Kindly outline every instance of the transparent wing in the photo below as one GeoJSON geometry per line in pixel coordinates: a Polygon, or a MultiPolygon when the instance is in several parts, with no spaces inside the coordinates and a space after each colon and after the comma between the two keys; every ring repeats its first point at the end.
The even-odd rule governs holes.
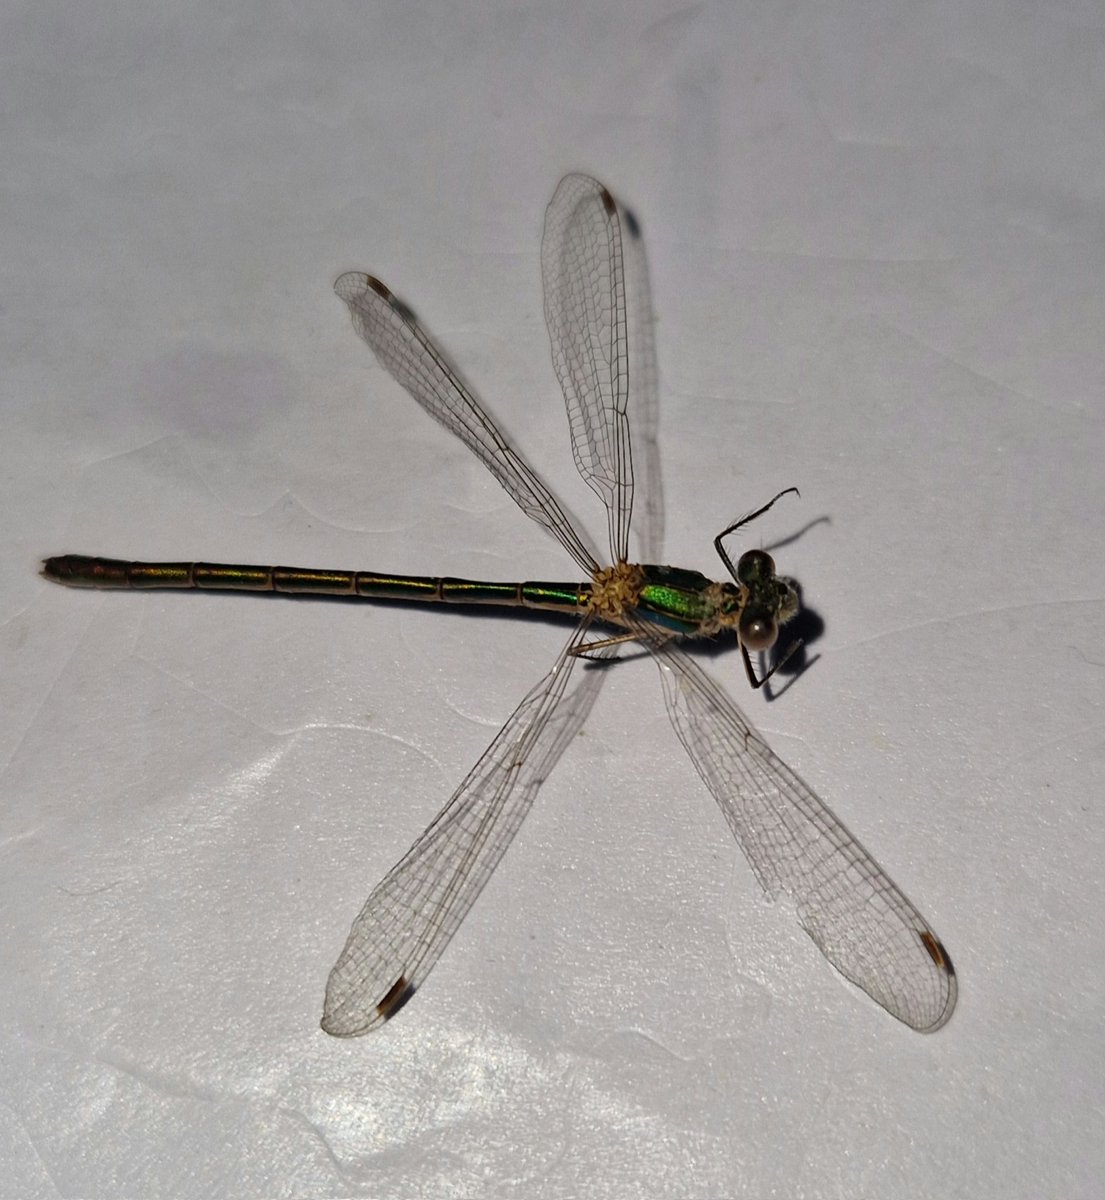
{"type": "Polygon", "coordinates": [[[550,337],[554,368],[564,391],[577,470],[606,506],[610,549],[615,561],[628,560],[628,537],[633,501],[633,473],[627,405],[629,384],[625,286],[621,223],[616,202],[606,187],[586,176],[573,173],[560,182],[546,212],[542,252],[545,315],[550,337]]]}
{"type": "Polygon", "coordinates": [[[348,272],[335,281],[335,292],[348,305],[355,328],[388,372],[413,396],[423,409],[463,441],[485,465],[526,514],[554,536],[590,576],[598,569],[597,557],[585,538],[578,532],[555,497],[526,460],[510,444],[418,322],[412,310],[392,294],[382,282],[364,273],[348,272]]]}
{"type": "Polygon", "coordinates": [[[584,721],[596,697],[604,671],[587,670],[569,693],[567,684],[576,659],[572,652],[585,639],[586,621],[575,632],[547,676],[526,696],[439,815],[369,896],[330,975],[326,992],[322,1028],[335,1036],[357,1036],[380,1026],[406,1002],[432,969],[517,832],[546,776],[584,721]]]}
{"type": "Polygon", "coordinates": [[[658,375],[650,279],[645,245],[636,217],[628,210],[622,209],[622,218],[628,345],[628,357],[632,365],[630,399],[632,460],[634,477],[633,508],[633,528],[640,563],[659,563],[663,561],[664,517],[663,495],[658,437],[659,415],[658,375]]]}
{"type": "Polygon", "coordinates": [[[919,1031],[935,1031],[948,1020],[956,1004],[957,984],[951,961],[933,930],[877,863],[798,776],[776,756],[721,689],[675,643],[650,640],[646,629],[643,634],[660,667],[666,704],[675,730],[721,810],[764,890],[772,897],[782,893],[793,900],[800,924],[834,966],[897,1018],[919,1031]]]}

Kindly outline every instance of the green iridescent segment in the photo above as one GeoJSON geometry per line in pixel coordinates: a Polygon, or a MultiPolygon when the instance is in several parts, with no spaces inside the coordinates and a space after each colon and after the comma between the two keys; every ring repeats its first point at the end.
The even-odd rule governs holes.
{"type": "Polygon", "coordinates": [[[529,607],[553,611],[571,610],[577,612],[584,610],[591,592],[590,583],[570,584],[555,582],[528,581],[521,585],[524,603],[529,607]]]}
{"type": "Polygon", "coordinates": [[[439,600],[438,580],[431,577],[414,577],[378,574],[363,572],[352,575],[351,586],[353,594],[368,600],[379,599],[383,600],[394,599],[433,601],[439,600]]]}

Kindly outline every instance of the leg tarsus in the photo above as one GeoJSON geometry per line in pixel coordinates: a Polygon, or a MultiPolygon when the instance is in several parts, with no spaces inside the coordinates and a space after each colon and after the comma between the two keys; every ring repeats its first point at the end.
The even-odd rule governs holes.
{"type": "Polygon", "coordinates": [[[747,648],[742,642],[740,646],[747,677],[753,689],[760,689],[796,652],[803,644],[802,639],[797,639],[789,646],[787,650],[761,678],[757,679],[747,648]]]}

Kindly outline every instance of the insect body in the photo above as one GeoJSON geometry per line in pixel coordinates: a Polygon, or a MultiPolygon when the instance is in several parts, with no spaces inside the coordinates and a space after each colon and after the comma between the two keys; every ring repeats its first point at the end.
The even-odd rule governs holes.
{"type": "Polygon", "coordinates": [[[645,560],[658,558],[659,506],[654,487],[640,486],[655,456],[647,394],[651,341],[637,229],[602,185],[583,175],[562,179],[547,210],[542,251],[545,309],[556,372],[564,391],[577,469],[606,507],[610,562],[606,567],[533,468],[506,439],[408,308],[375,277],[348,272],[335,285],[359,333],[383,366],[425,410],[466,444],[527,514],[557,540],[582,571],[582,583],[505,583],[365,572],[185,562],[141,563],[68,555],[46,560],[43,574],[56,582],[83,587],[213,589],[524,607],[576,614],[578,625],[549,672],[526,696],[438,816],[369,896],[328,979],[322,1027],[336,1036],[356,1036],[379,1026],[408,1001],[436,962],[513,838],[553,764],[586,716],[605,671],[572,672],[578,658],[612,658],[628,642],[655,658],[671,723],[766,892],[790,897],[801,925],[834,966],[897,1018],[922,1032],[940,1028],[955,1007],[957,985],[950,958],[924,918],[808,786],[773,753],[721,689],[679,645],[683,640],[735,632],[750,682],[759,687],[749,654],[769,649],[798,607],[797,591],[762,550],[748,550],[733,566],[722,540],[771,507],[774,500],[717,535],[714,545],[732,578],[716,583],[695,571],[630,562],[629,535],[638,486],[645,560]],[[645,368],[635,402],[643,434],[633,444],[630,426],[630,348],[645,368]],[[612,637],[595,636],[601,624],[618,630],[612,637]],[[626,256],[636,267],[627,283],[626,256]]]}

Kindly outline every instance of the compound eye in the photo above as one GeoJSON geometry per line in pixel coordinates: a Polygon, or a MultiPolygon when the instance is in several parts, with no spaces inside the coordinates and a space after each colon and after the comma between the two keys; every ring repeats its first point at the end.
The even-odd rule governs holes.
{"type": "Polygon", "coordinates": [[[755,549],[744,552],[737,562],[736,576],[738,581],[747,586],[752,586],[772,578],[775,572],[775,564],[773,558],[766,551],[755,549]]]}
{"type": "Polygon", "coordinates": [[[744,612],[741,618],[738,628],[741,643],[749,650],[756,652],[769,650],[777,640],[778,626],[774,618],[765,613],[744,612]]]}

